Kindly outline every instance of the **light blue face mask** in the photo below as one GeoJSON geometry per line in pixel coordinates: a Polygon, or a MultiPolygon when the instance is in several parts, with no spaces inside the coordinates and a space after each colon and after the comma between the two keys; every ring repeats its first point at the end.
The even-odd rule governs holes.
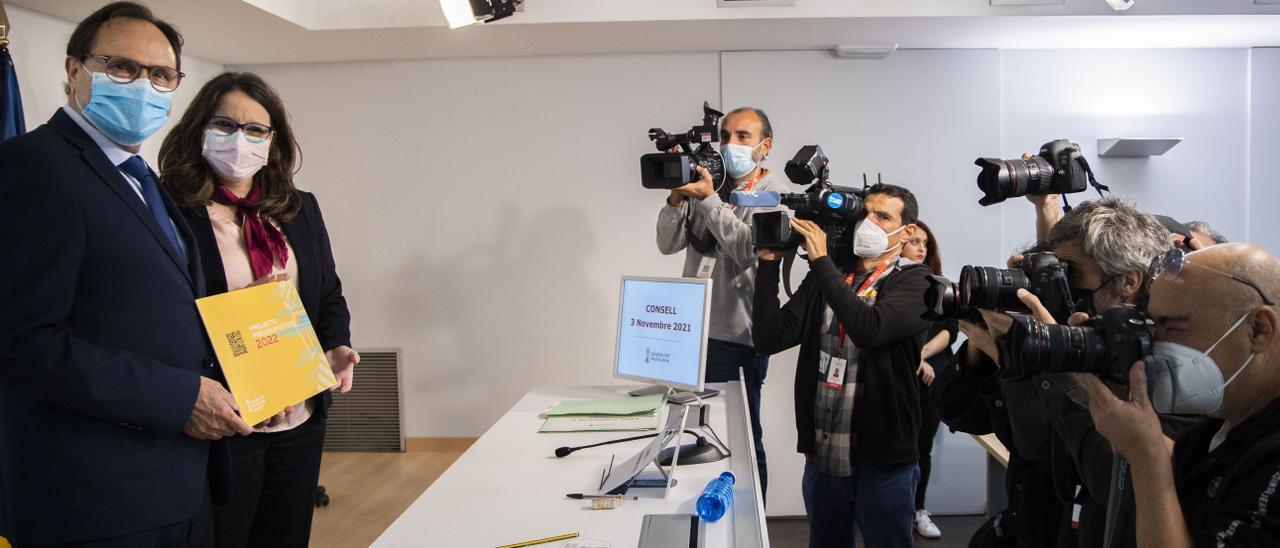
{"type": "Polygon", "coordinates": [[[140,78],[128,84],[115,83],[104,73],[90,72],[93,79],[89,104],[81,106],[83,113],[88,120],[114,142],[126,146],[138,145],[159,130],[167,120],[171,105],[170,95],[156,91],[148,79],[140,78]]]}
{"type": "Polygon", "coordinates": [[[735,180],[745,176],[756,168],[758,164],[753,157],[755,149],[764,143],[762,142],[754,147],[749,147],[745,145],[733,144],[727,144],[723,146],[721,151],[722,155],[725,159],[725,163],[728,175],[735,180]]]}

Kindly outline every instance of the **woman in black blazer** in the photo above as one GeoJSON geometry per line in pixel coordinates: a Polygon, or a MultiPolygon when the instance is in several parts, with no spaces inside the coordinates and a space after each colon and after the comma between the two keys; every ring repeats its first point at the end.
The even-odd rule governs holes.
{"type": "MultiPolygon", "coordinates": [[[[215,295],[266,280],[293,280],[309,316],[343,393],[351,388],[354,365],[360,361],[350,342],[350,316],[337,274],[328,235],[315,196],[294,188],[293,179],[298,150],[280,97],[266,82],[252,73],[225,73],[204,84],[176,127],[167,135],[159,155],[162,181],[190,222],[203,264],[208,295],[215,295]]],[[[332,396],[326,391],[255,426],[251,436],[231,438],[233,489],[228,505],[215,510],[215,538],[218,546],[304,547],[308,544],[324,435],[324,417],[332,396]]]]}

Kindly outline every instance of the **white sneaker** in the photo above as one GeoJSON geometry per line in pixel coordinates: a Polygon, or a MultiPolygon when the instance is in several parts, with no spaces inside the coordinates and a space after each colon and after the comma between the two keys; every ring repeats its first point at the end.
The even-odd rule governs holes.
{"type": "Polygon", "coordinates": [[[941,533],[938,527],[931,521],[930,514],[927,510],[917,510],[914,520],[914,526],[917,533],[924,538],[933,539],[941,538],[941,533]]]}

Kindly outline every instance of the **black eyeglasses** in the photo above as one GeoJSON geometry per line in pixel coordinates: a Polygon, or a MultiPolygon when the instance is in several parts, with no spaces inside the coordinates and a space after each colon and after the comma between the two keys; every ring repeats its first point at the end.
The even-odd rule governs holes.
{"type": "Polygon", "coordinates": [[[220,116],[212,116],[207,127],[210,131],[225,136],[233,135],[238,130],[244,131],[245,139],[253,143],[261,143],[267,140],[272,134],[274,129],[266,125],[255,123],[248,123],[242,124],[228,118],[220,116]]]}
{"type": "Polygon", "coordinates": [[[1144,309],[1149,302],[1151,288],[1157,278],[1166,273],[1176,279],[1186,266],[1194,266],[1217,274],[1248,286],[1254,290],[1260,297],[1265,305],[1272,306],[1277,305],[1254,282],[1204,265],[1193,263],[1187,260],[1187,254],[1182,250],[1176,247],[1171,249],[1163,255],[1153,259],[1147,271],[1145,290],[1142,297],[1142,305],[1144,309]]]}
{"type": "Polygon", "coordinates": [[[148,79],[155,90],[162,93],[170,93],[177,88],[185,74],[175,69],[161,66],[147,66],[125,57],[90,54],[85,57],[100,61],[105,65],[106,69],[105,73],[112,81],[123,84],[131,83],[140,77],[144,69],[147,73],[148,79]]]}

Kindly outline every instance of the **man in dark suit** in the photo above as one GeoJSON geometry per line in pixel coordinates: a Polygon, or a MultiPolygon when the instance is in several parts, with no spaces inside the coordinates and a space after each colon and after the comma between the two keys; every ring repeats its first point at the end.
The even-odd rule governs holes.
{"type": "Polygon", "coordinates": [[[211,546],[211,503],[224,481],[211,482],[211,440],[252,431],[237,415],[234,400],[221,384],[194,302],[204,291],[198,250],[185,221],[137,150],[168,118],[170,92],[180,83],[180,35],[144,7],[126,2],[106,6],[81,22],[70,38],[66,60],[68,103],[44,126],[0,145],[0,534],[15,545],[126,546],[211,546]]]}

